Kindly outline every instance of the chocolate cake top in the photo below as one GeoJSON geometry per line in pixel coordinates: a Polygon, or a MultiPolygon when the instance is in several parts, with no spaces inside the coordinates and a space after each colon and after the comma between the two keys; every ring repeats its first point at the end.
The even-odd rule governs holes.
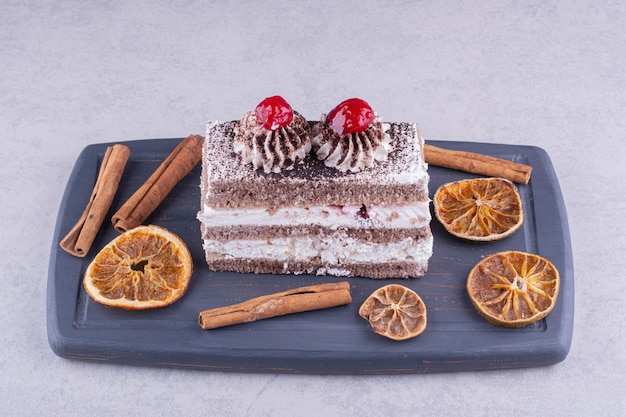
{"type": "Polygon", "coordinates": [[[267,172],[243,164],[240,156],[233,151],[233,144],[238,120],[222,123],[208,123],[203,155],[202,192],[203,204],[215,207],[277,206],[290,205],[381,203],[423,201],[428,198],[427,184],[429,178],[423,156],[423,139],[414,123],[389,123],[389,133],[393,150],[385,161],[377,161],[376,165],[359,172],[342,172],[334,168],[325,166],[312,152],[292,169],[278,173],[267,172]]]}

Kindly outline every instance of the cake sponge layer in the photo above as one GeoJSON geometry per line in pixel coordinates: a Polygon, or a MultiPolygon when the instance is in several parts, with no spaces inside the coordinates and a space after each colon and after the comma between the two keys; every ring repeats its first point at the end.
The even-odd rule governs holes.
{"type": "Polygon", "coordinates": [[[415,239],[430,238],[432,234],[429,225],[418,228],[374,229],[340,228],[332,229],[317,225],[301,226],[259,226],[251,227],[245,226],[211,227],[201,224],[202,239],[224,242],[235,240],[261,239],[266,240],[278,237],[303,237],[332,238],[341,241],[350,239],[380,244],[386,244],[409,238],[415,239]]]}

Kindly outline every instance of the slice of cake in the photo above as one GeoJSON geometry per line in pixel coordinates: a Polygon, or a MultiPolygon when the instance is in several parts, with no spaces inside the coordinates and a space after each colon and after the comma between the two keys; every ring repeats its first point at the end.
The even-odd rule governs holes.
{"type": "Polygon", "coordinates": [[[201,209],[198,214],[207,262],[211,270],[250,273],[333,275],[378,278],[419,277],[426,272],[432,249],[428,192],[429,177],[423,155],[423,140],[415,125],[408,123],[383,123],[363,100],[353,99],[343,102],[319,122],[308,122],[281,98],[276,96],[265,100],[239,121],[208,124],[202,158],[201,209]]]}

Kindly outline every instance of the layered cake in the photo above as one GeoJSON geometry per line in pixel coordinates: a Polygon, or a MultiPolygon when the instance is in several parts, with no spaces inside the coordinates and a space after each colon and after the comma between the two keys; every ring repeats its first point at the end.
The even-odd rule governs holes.
{"type": "Polygon", "coordinates": [[[410,123],[383,123],[364,100],[347,99],[317,122],[308,121],[278,96],[266,99],[238,121],[208,123],[202,159],[201,208],[198,214],[207,262],[211,270],[250,273],[333,275],[379,278],[420,277],[426,272],[432,251],[428,189],[429,177],[423,155],[423,140],[416,126],[410,123]]]}

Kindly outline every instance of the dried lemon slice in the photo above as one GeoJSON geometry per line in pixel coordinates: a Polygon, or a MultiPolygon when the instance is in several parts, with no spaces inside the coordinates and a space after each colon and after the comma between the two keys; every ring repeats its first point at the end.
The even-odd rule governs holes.
{"type": "Polygon", "coordinates": [[[146,309],[167,306],[178,300],[186,292],[193,269],[193,264],[190,252],[185,244],[178,236],[159,226],[150,225],[137,227],[120,235],[105,246],[96,256],[86,270],[83,283],[86,291],[95,301],[106,305],[131,310],[146,309]]]}
{"type": "Polygon", "coordinates": [[[391,284],[380,288],[370,295],[359,308],[359,315],[369,321],[374,332],[394,340],[405,340],[419,335],[425,330],[427,323],[427,314],[425,305],[417,293],[406,287],[396,284],[391,284]]]}
{"type": "Polygon", "coordinates": [[[490,323],[505,327],[522,327],[541,319],[548,315],[554,307],[559,292],[560,282],[559,272],[553,264],[545,258],[532,254],[514,251],[507,251],[491,255],[478,262],[471,271],[468,277],[466,287],[472,303],[481,315],[490,323]]]}
{"type": "Polygon", "coordinates": [[[435,216],[449,233],[464,239],[476,241],[491,241],[501,239],[510,235],[523,224],[523,208],[520,196],[516,186],[509,180],[501,178],[478,178],[458,181],[445,184],[438,188],[434,196],[433,202],[435,216]]]}

